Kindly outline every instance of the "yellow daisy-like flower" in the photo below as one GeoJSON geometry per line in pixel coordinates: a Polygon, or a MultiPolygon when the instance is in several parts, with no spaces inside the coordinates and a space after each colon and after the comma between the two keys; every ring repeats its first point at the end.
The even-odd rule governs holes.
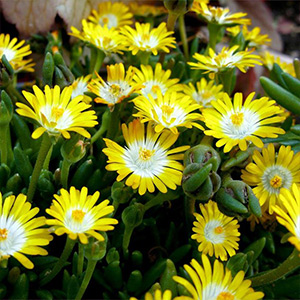
{"type": "Polygon", "coordinates": [[[71,99],[72,87],[65,87],[61,93],[60,91],[60,87],[56,85],[53,89],[48,86],[45,86],[44,93],[35,85],[33,88],[34,94],[24,91],[23,92],[24,96],[31,106],[31,107],[20,102],[16,103],[18,109],[16,110],[18,114],[36,120],[40,126],[32,134],[32,138],[37,139],[46,131],[51,135],[57,136],[62,134],[64,138],[70,139],[70,135],[69,131],[77,132],[78,133],[85,137],[90,138],[90,133],[83,127],[93,127],[99,123],[96,121],[97,117],[94,110],[85,110],[92,106],[81,101],[83,97],[81,96],[71,99]]]}
{"type": "Polygon", "coordinates": [[[175,48],[175,38],[170,36],[173,34],[173,31],[167,31],[166,23],[164,22],[162,23],[156,28],[151,29],[150,23],[142,24],[135,22],[135,29],[127,25],[121,28],[121,32],[125,38],[125,44],[130,52],[131,50],[133,55],[136,55],[139,51],[153,53],[153,55],[157,55],[160,50],[168,53],[170,52],[169,48],[175,48]]]}
{"type": "MultiPolygon", "coordinates": [[[[160,289],[156,289],[153,296],[150,292],[148,292],[146,293],[144,299],[145,300],[172,300],[172,292],[169,290],[165,290],[163,293],[160,289]]],[[[137,298],[133,297],[132,297],[128,300],[138,300],[137,298]]]]}
{"type": "Polygon", "coordinates": [[[202,116],[198,113],[191,113],[195,110],[201,107],[193,101],[189,96],[186,96],[176,92],[168,92],[163,95],[159,90],[155,99],[149,94],[147,98],[143,96],[139,96],[133,100],[135,106],[138,111],[135,115],[134,113],[133,116],[141,118],[142,122],[154,121],[155,132],[161,132],[164,128],[170,129],[174,134],[178,133],[177,127],[182,127],[191,128],[194,126],[202,130],[205,130],[202,126],[194,121],[203,120],[202,116]]]}
{"type": "Polygon", "coordinates": [[[266,52],[261,53],[261,59],[263,63],[263,64],[270,72],[273,68],[274,63],[276,63],[280,66],[283,71],[288,73],[293,76],[296,77],[295,70],[293,64],[294,63],[289,63],[282,61],[281,61],[280,57],[276,57],[269,52],[268,51],[264,51],[266,52]]]}
{"type": "Polygon", "coordinates": [[[135,68],[135,74],[133,78],[133,81],[140,86],[142,87],[139,93],[146,97],[150,94],[155,99],[159,90],[164,95],[168,90],[177,91],[182,90],[182,85],[177,84],[180,80],[175,78],[174,79],[170,79],[171,74],[171,70],[163,70],[161,64],[157,62],[154,72],[150,65],[141,65],[141,70],[135,68]]]}
{"type": "Polygon", "coordinates": [[[163,193],[167,193],[167,187],[171,189],[175,190],[177,185],[181,184],[183,165],[175,160],[183,160],[183,154],[178,154],[190,148],[187,146],[183,146],[168,150],[176,142],[178,135],[166,130],[161,134],[155,132],[151,123],[148,123],[146,130],[144,125],[137,119],[127,125],[122,124],[123,135],[128,147],[123,148],[113,141],[104,138],[107,148],[102,150],[108,157],[108,164],[105,168],[109,171],[118,171],[117,181],[120,181],[129,175],[125,182],[126,185],[138,190],[140,195],[145,194],[147,190],[152,194],[155,190],[155,186],[163,193]]]}
{"type": "Polygon", "coordinates": [[[130,10],[135,16],[150,17],[150,16],[155,17],[160,16],[164,14],[167,14],[167,11],[164,6],[158,6],[143,4],[134,2],[130,2],[129,4],[130,10]]]}
{"type": "Polygon", "coordinates": [[[133,15],[132,14],[129,10],[128,6],[121,2],[116,2],[112,3],[111,1],[106,1],[108,2],[99,3],[98,7],[98,11],[94,10],[92,10],[92,15],[88,17],[89,18],[87,19],[96,24],[98,24],[102,26],[107,26],[109,29],[115,27],[113,28],[118,28],[125,25],[129,25],[133,23],[132,20],[133,15]]]}
{"type": "Polygon", "coordinates": [[[248,47],[253,47],[257,48],[263,45],[267,45],[270,44],[271,40],[267,34],[261,35],[263,34],[260,34],[261,29],[259,27],[255,27],[251,30],[248,30],[247,26],[235,26],[227,29],[227,31],[233,36],[237,36],[242,30],[242,33],[246,42],[248,47]]]}
{"type": "Polygon", "coordinates": [[[112,28],[109,29],[107,26],[102,27],[101,25],[97,24],[97,25],[91,22],[87,22],[86,20],[82,20],[82,32],[81,32],[73,26],[71,27],[72,33],[69,34],[78,38],[85,42],[87,42],[94,46],[108,55],[112,53],[116,53],[123,54],[122,50],[125,50],[125,46],[123,44],[123,38],[122,34],[121,36],[118,29],[112,28]]]}
{"type": "Polygon", "coordinates": [[[211,130],[206,130],[205,134],[219,139],[215,146],[220,147],[225,145],[224,150],[225,153],[230,151],[234,146],[238,145],[243,152],[247,149],[249,142],[252,142],[257,147],[262,148],[264,145],[260,138],[261,137],[265,138],[267,137],[276,138],[279,134],[283,134],[286,132],[282,129],[277,127],[269,126],[268,125],[283,121],[285,117],[276,115],[282,112],[280,108],[275,105],[275,101],[265,97],[258,99],[252,100],[255,94],[253,91],[246,99],[243,104],[243,93],[235,93],[233,102],[228,95],[224,94],[223,100],[212,101],[213,109],[203,109],[203,115],[206,126],[211,130]]]}
{"type": "Polygon", "coordinates": [[[239,24],[246,25],[250,25],[252,20],[243,18],[248,14],[246,13],[242,13],[240,12],[231,14],[229,8],[216,7],[212,6],[207,6],[203,1],[199,2],[198,0],[192,8],[192,11],[196,12],[199,16],[201,18],[208,23],[216,24],[218,25],[233,26],[239,24]]]}
{"type": "Polygon", "coordinates": [[[31,204],[26,201],[27,197],[21,193],[16,197],[12,195],[3,200],[2,195],[0,192],[0,260],[7,259],[12,256],[16,259],[25,267],[31,270],[35,265],[24,255],[46,255],[49,253],[44,249],[39,246],[44,246],[49,244],[53,237],[49,233],[47,229],[41,227],[45,225],[45,217],[34,218],[39,211],[39,207],[31,208],[31,204]]]}
{"type": "Polygon", "coordinates": [[[228,70],[236,67],[242,72],[246,73],[246,68],[255,66],[255,64],[261,65],[259,60],[260,56],[253,54],[254,49],[248,51],[247,49],[244,51],[237,51],[239,47],[237,44],[229,49],[228,47],[223,47],[220,53],[215,53],[212,48],[209,49],[208,56],[202,54],[196,53],[192,56],[199,62],[188,62],[189,65],[192,66],[192,69],[199,69],[204,70],[204,73],[216,73],[228,70]]]}
{"type": "Polygon", "coordinates": [[[191,282],[184,278],[178,276],[174,276],[173,279],[185,288],[189,292],[191,296],[180,296],[175,298],[174,300],[206,300],[210,299],[223,300],[232,300],[236,299],[251,300],[257,300],[263,298],[264,294],[261,292],[255,292],[251,287],[251,280],[244,280],[245,271],[239,271],[233,279],[229,269],[225,268],[225,271],[223,264],[217,260],[214,261],[213,269],[210,262],[206,255],[202,255],[202,266],[194,258],[189,265],[184,265],[184,268],[193,282],[191,282]]]}
{"type": "Polygon", "coordinates": [[[90,73],[89,75],[80,77],[75,80],[72,84],[72,93],[71,97],[72,99],[77,97],[78,96],[83,96],[83,101],[86,103],[90,103],[92,100],[92,98],[84,94],[84,93],[89,91],[88,89],[88,85],[90,80],[92,77],[92,75],[90,73]]]}
{"type": "Polygon", "coordinates": [[[242,177],[243,181],[252,186],[254,186],[253,191],[259,200],[263,213],[267,210],[271,214],[273,213],[273,209],[275,205],[281,206],[280,201],[278,201],[282,188],[291,189],[292,184],[295,183],[300,186],[300,152],[295,155],[290,146],[281,146],[277,156],[275,152],[275,148],[273,144],[269,144],[267,148],[263,148],[262,153],[255,151],[252,157],[254,162],[251,163],[246,166],[246,170],[242,170],[242,177]]]}
{"type": "Polygon", "coordinates": [[[277,206],[274,207],[274,210],[277,215],[276,217],[278,222],[288,229],[288,231],[294,235],[290,237],[289,236],[288,241],[295,246],[298,251],[300,251],[300,187],[294,183],[291,188],[291,191],[287,189],[282,189],[280,196],[281,203],[281,207],[277,206]]]}
{"type": "Polygon", "coordinates": [[[33,66],[36,64],[32,63],[32,59],[24,60],[24,57],[31,54],[32,52],[29,45],[27,45],[23,46],[25,42],[23,39],[21,42],[17,43],[18,42],[17,38],[12,38],[14,39],[10,40],[10,36],[11,35],[7,34],[6,35],[2,33],[1,35],[0,33],[0,62],[4,54],[7,60],[11,65],[13,69],[17,72],[21,71],[34,72],[33,66]]]}
{"type": "Polygon", "coordinates": [[[107,66],[107,79],[106,83],[96,72],[98,79],[93,79],[88,86],[89,90],[98,96],[98,97],[93,100],[98,103],[103,103],[109,106],[113,106],[129,96],[140,89],[140,85],[134,85],[132,78],[135,73],[134,68],[130,66],[125,76],[125,69],[123,63],[107,66]]]}
{"type": "Polygon", "coordinates": [[[82,244],[88,244],[88,237],[91,236],[100,241],[104,241],[104,237],[99,232],[109,231],[114,229],[114,225],[118,224],[117,219],[105,217],[114,211],[114,207],[109,205],[109,200],[105,200],[96,205],[95,205],[100,195],[98,191],[92,195],[88,195],[88,189],[84,186],[80,191],[71,186],[70,192],[64,189],[60,189],[60,195],[55,195],[51,207],[45,211],[55,219],[47,219],[46,222],[48,225],[53,226],[54,233],[60,236],[66,233],[70,239],[74,240],[78,238],[82,244]]]}
{"type": "Polygon", "coordinates": [[[196,83],[196,88],[191,82],[187,85],[183,85],[183,92],[187,95],[188,95],[200,105],[200,109],[201,111],[205,108],[210,108],[212,107],[211,102],[219,99],[223,97],[224,92],[222,92],[223,87],[224,86],[220,84],[215,86],[215,82],[216,81],[212,80],[208,82],[205,78],[201,78],[201,80],[196,83]]]}
{"type": "Polygon", "coordinates": [[[197,240],[199,244],[198,250],[204,254],[211,256],[215,255],[216,258],[219,258],[224,261],[228,260],[228,255],[232,256],[236,253],[236,249],[239,247],[238,243],[240,234],[238,231],[239,226],[237,221],[233,217],[229,217],[220,212],[216,202],[210,200],[207,204],[200,204],[200,208],[202,215],[194,213],[197,221],[193,223],[195,227],[191,229],[196,233],[191,236],[191,238],[197,240]]]}

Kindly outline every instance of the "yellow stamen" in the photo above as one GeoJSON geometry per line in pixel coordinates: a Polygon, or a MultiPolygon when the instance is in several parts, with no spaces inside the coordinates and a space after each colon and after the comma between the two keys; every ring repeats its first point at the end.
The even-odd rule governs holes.
{"type": "Polygon", "coordinates": [[[217,296],[217,300],[234,300],[234,295],[230,294],[232,293],[226,292],[222,292],[217,296]]]}
{"type": "Polygon", "coordinates": [[[144,41],[148,41],[150,37],[150,35],[148,34],[142,34],[141,39],[144,41]]]}
{"type": "Polygon", "coordinates": [[[205,99],[209,99],[212,95],[212,93],[208,91],[206,91],[202,93],[202,98],[205,99]]]}
{"type": "Polygon", "coordinates": [[[0,229],[0,241],[6,240],[8,233],[8,231],[5,227],[4,229],[0,229]]]}
{"type": "Polygon", "coordinates": [[[153,85],[151,89],[152,92],[157,93],[160,89],[161,88],[157,85],[153,85]]]}
{"type": "Polygon", "coordinates": [[[111,42],[111,38],[107,37],[104,37],[103,40],[103,46],[108,46],[111,42]]]}
{"type": "Polygon", "coordinates": [[[140,148],[139,155],[140,158],[145,161],[149,160],[153,155],[155,152],[155,150],[151,150],[140,148]]]}
{"type": "Polygon", "coordinates": [[[243,123],[244,115],[243,113],[236,113],[234,114],[230,117],[233,124],[239,126],[243,123]]]}
{"type": "Polygon", "coordinates": [[[86,213],[81,210],[73,210],[72,213],[72,217],[75,221],[79,222],[83,222],[82,221],[86,213]]]}
{"type": "Polygon", "coordinates": [[[163,105],[161,108],[163,113],[169,115],[172,113],[173,113],[174,109],[174,108],[167,105],[163,105]]]}
{"type": "Polygon", "coordinates": [[[53,107],[51,111],[51,117],[55,119],[56,122],[63,114],[64,112],[64,109],[62,108],[53,107]]]}
{"type": "Polygon", "coordinates": [[[274,188],[280,188],[282,185],[282,178],[280,176],[276,175],[270,180],[270,185],[274,188]]]}
{"type": "Polygon", "coordinates": [[[113,84],[112,83],[110,90],[113,95],[118,95],[120,93],[121,87],[119,85],[113,84]]]}
{"type": "Polygon", "coordinates": [[[223,232],[223,228],[220,226],[216,227],[214,230],[215,234],[221,234],[223,232]]]}
{"type": "Polygon", "coordinates": [[[109,20],[107,17],[103,17],[102,22],[105,24],[107,24],[109,20]]]}

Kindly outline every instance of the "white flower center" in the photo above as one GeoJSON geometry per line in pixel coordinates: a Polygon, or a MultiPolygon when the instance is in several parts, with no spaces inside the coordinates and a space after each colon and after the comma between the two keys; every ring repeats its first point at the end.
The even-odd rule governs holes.
{"type": "Polygon", "coordinates": [[[154,36],[149,34],[141,34],[143,35],[137,34],[139,35],[136,35],[134,40],[138,48],[139,47],[145,51],[151,51],[151,49],[155,48],[158,46],[159,42],[157,38],[157,37],[154,36]]]}
{"type": "Polygon", "coordinates": [[[27,239],[25,229],[21,226],[23,225],[16,220],[14,220],[12,216],[6,217],[4,217],[3,214],[0,218],[0,257],[3,256],[10,256],[19,251],[22,249],[27,239]]]}
{"type": "Polygon", "coordinates": [[[99,95],[105,100],[109,103],[114,104],[118,102],[118,100],[125,98],[130,95],[131,90],[131,86],[125,81],[117,80],[116,81],[112,81],[104,83],[103,86],[100,87],[99,91],[99,95]]]}
{"type": "Polygon", "coordinates": [[[83,233],[91,229],[93,226],[95,222],[92,214],[81,207],[77,206],[78,207],[73,207],[69,209],[66,213],[65,217],[64,222],[65,227],[74,233],[83,233]]]}
{"type": "Polygon", "coordinates": [[[298,215],[297,219],[295,221],[295,225],[294,229],[296,237],[300,240],[300,215],[298,215]]]}
{"type": "Polygon", "coordinates": [[[200,91],[196,92],[196,91],[192,94],[192,98],[200,105],[206,108],[211,107],[213,106],[209,104],[212,102],[210,101],[216,100],[215,96],[209,91],[200,91]]]}
{"type": "Polygon", "coordinates": [[[209,284],[205,287],[204,288],[202,292],[202,299],[209,300],[234,300],[234,295],[232,295],[227,289],[225,285],[225,287],[219,284],[216,284],[212,282],[213,283],[207,283],[209,284]]]}
{"type": "Polygon", "coordinates": [[[44,105],[46,106],[41,107],[40,112],[41,125],[47,129],[50,133],[56,134],[58,129],[62,130],[65,129],[70,128],[73,123],[73,119],[70,111],[69,110],[62,107],[54,107],[48,104],[44,105]],[[45,120],[50,124],[45,124],[45,120]]]}
{"type": "Polygon", "coordinates": [[[242,108],[241,111],[230,111],[228,114],[223,116],[220,124],[223,130],[223,133],[229,137],[234,140],[237,139],[242,139],[253,134],[259,127],[259,122],[260,120],[259,115],[252,111],[244,108],[242,108]]]}
{"type": "Polygon", "coordinates": [[[159,143],[154,144],[153,140],[148,140],[144,141],[135,141],[127,148],[123,156],[126,166],[136,174],[142,177],[147,178],[152,178],[162,173],[168,161],[166,151],[159,147],[159,143]]]}
{"type": "Polygon", "coordinates": [[[157,92],[160,91],[161,91],[164,95],[167,90],[166,86],[160,82],[156,80],[150,80],[143,83],[144,87],[141,90],[143,96],[148,97],[148,93],[149,94],[154,98],[157,98],[157,92]]]}
{"type": "Polygon", "coordinates": [[[114,40],[110,37],[104,36],[97,36],[95,39],[95,45],[100,49],[105,52],[110,51],[111,51],[116,47],[118,46],[114,40]]]}
{"type": "Polygon", "coordinates": [[[214,244],[222,244],[225,240],[226,237],[223,225],[219,220],[212,220],[208,222],[207,222],[204,228],[204,235],[206,239],[207,240],[214,244]]]}
{"type": "Polygon", "coordinates": [[[117,27],[118,25],[118,17],[117,19],[116,15],[109,13],[110,14],[106,14],[100,17],[99,22],[100,25],[103,26],[107,25],[107,26],[109,29],[113,27],[117,27]]]}
{"type": "Polygon", "coordinates": [[[271,194],[279,194],[281,188],[285,188],[289,189],[291,186],[293,178],[291,172],[286,168],[282,166],[278,165],[274,165],[267,168],[266,169],[263,174],[261,179],[265,190],[266,190],[271,194]]]}
{"type": "Polygon", "coordinates": [[[88,91],[87,86],[87,82],[82,81],[84,80],[80,80],[75,82],[72,84],[73,89],[72,93],[71,98],[72,99],[80,95],[84,95],[85,94],[83,93],[88,91]]]}
{"type": "Polygon", "coordinates": [[[6,58],[9,62],[15,58],[16,53],[17,52],[11,49],[0,47],[0,57],[1,59],[4,54],[6,57],[6,58]]]}

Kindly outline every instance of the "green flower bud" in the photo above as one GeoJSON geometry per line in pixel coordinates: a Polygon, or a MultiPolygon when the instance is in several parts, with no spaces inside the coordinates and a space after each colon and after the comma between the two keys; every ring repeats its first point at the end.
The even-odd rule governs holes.
{"type": "Polygon", "coordinates": [[[73,164],[79,161],[85,156],[86,152],[86,145],[87,145],[84,141],[80,139],[80,136],[81,135],[77,134],[72,136],[72,138],[64,141],[61,148],[61,156],[71,164],[73,164]]]}
{"type": "Polygon", "coordinates": [[[9,96],[3,89],[1,93],[0,106],[0,126],[2,127],[5,125],[9,124],[12,118],[14,109],[13,106],[13,104],[10,97],[9,96]]]}
{"type": "Polygon", "coordinates": [[[212,147],[210,146],[200,144],[186,151],[185,153],[183,163],[184,161],[184,166],[194,163],[200,164],[201,167],[207,164],[212,164],[212,170],[216,172],[220,166],[221,160],[219,153],[212,147]]]}
{"type": "Polygon", "coordinates": [[[247,255],[243,253],[238,253],[228,259],[226,266],[231,272],[233,277],[240,271],[242,270],[245,272],[246,272],[249,266],[247,259],[247,255]]]}
{"type": "Polygon", "coordinates": [[[127,186],[122,182],[117,182],[116,180],[112,186],[111,192],[111,196],[113,200],[119,204],[123,204],[128,202],[131,198],[133,196],[134,192],[132,188],[127,186]]]}
{"type": "Polygon", "coordinates": [[[106,256],[106,262],[109,264],[114,261],[118,261],[120,260],[120,256],[118,250],[117,251],[115,247],[114,247],[110,249],[109,250],[106,256]]]}
{"type": "Polygon", "coordinates": [[[125,208],[122,214],[122,220],[125,225],[126,226],[130,228],[134,228],[138,226],[142,223],[143,219],[144,211],[145,213],[144,205],[143,205],[139,203],[135,203],[125,208]]]}
{"type": "Polygon", "coordinates": [[[10,284],[15,284],[20,276],[21,272],[19,267],[14,267],[9,271],[7,279],[10,284]]]}
{"type": "Polygon", "coordinates": [[[176,15],[181,15],[186,13],[191,7],[193,3],[193,0],[164,0],[164,5],[169,12],[170,13],[172,13],[176,15]]]}
{"type": "Polygon", "coordinates": [[[91,237],[90,238],[89,237],[88,244],[84,245],[84,255],[88,260],[92,260],[96,261],[100,260],[105,256],[107,247],[107,235],[105,232],[101,232],[101,234],[104,238],[106,240],[102,241],[96,240],[95,238],[91,237]]]}
{"type": "Polygon", "coordinates": [[[13,68],[7,59],[5,55],[2,55],[1,60],[3,66],[6,70],[9,75],[12,76],[14,75],[14,70],[13,68]]]}

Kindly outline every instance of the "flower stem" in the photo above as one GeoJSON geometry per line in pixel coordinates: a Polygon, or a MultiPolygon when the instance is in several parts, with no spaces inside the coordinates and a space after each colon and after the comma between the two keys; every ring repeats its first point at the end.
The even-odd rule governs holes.
{"type": "Polygon", "coordinates": [[[116,104],[114,107],[114,108],[110,115],[110,120],[108,128],[106,137],[110,139],[114,139],[119,129],[119,113],[120,105],[116,104]]]}
{"type": "Polygon", "coordinates": [[[79,277],[82,273],[83,269],[84,257],[83,244],[79,243],[78,246],[78,253],[77,270],[77,274],[79,277]]]}
{"type": "Polygon", "coordinates": [[[149,63],[149,57],[150,59],[151,52],[141,51],[139,51],[138,56],[140,60],[140,63],[143,65],[148,65],[149,63]]]}
{"type": "Polygon", "coordinates": [[[63,187],[63,188],[67,189],[68,185],[68,181],[69,171],[72,164],[73,163],[71,163],[65,159],[64,159],[62,163],[61,174],[61,183],[63,187]]]}
{"type": "Polygon", "coordinates": [[[27,196],[27,200],[32,203],[33,196],[34,196],[38,180],[40,174],[46,157],[52,144],[51,140],[47,132],[44,132],[40,148],[36,162],[34,168],[31,178],[28,190],[27,196]]]}
{"type": "Polygon", "coordinates": [[[75,298],[75,300],[80,300],[84,294],[92,277],[93,273],[97,263],[97,260],[95,260],[89,259],[88,262],[87,268],[85,272],[85,275],[82,282],[78,292],[75,298]]]}
{"type": "Polygon", "coordinates": [[[185,27],[184,14],[181,14],[178,19],[179,23],[179,30],[182,43],[183,47],[184,54],[186,59],[189,60],[189,52],[187,38],[185,27]]]}
{"type": "Polygon", "coordinates": [[[70,255],[73,249],[76,242],[76,240],[73,240],[68,237],[66,242],[65,247],[59,259],[56,263],[51,272],[42,279],[40,283],[40,286],[43,286],[51,281],[60,271],[63,267],[70,255]]]}
{"type": "Polygon", "coordinates": [[[222,28],[222,26],[210,23],[208,24],[209,36],[209,42],[207,46],[206,53],[208,53],[209,48],[212,48],[215,52],[215,48],[217,43],[219,33],[222,28]]]}
{"type": "Polygon", "coordinates": [[[96,141],[107,131],[109,124],[111,116],[111,113],[108,108],[103,114],[102,116],[102,120],[101,125],[97,132],[91,137],[91,139],[90,143],[92,144],[96,141]]]}
{"type": "Polygon", "coordinates": [[[128,249],[130,242],[131,236],[135,227],[136,226],[125,226],[124,234],[123,237],[123,241],[122,245],[124,257],[127,258],[128,256],[128,249]]]}
{"type": "Polygon", "coordinates": [[[92,49],[91,62],[90,68],[90,72],[92,75],[93,73],[92,78],[96,78],[95,70],[97,72],[98,72],[102,65],[103,61],[105,57],[105,53],[103,51],[96,49],[92,49]]]}
{"type": "Polygon", "coordinates": [[[290,272],[300,267],[300,255],[299,251],[295,248],[288,258],[281,264],[276,268],[265,273],[261,275],[256,276],[252,278],[248,278],[252,281],[252,287],[258,287],[264,285],[266,285],[278,280],[289,273],[290,272]]]}
{"type": "Polygon", "coordinates": [[[25,99],[19,92],[15,87],[13,84],[9,84],[5,89],[8,94],[14,102],[15,104],[17,101],[22,103],[27,104],[27,101],[25,99]]]}

